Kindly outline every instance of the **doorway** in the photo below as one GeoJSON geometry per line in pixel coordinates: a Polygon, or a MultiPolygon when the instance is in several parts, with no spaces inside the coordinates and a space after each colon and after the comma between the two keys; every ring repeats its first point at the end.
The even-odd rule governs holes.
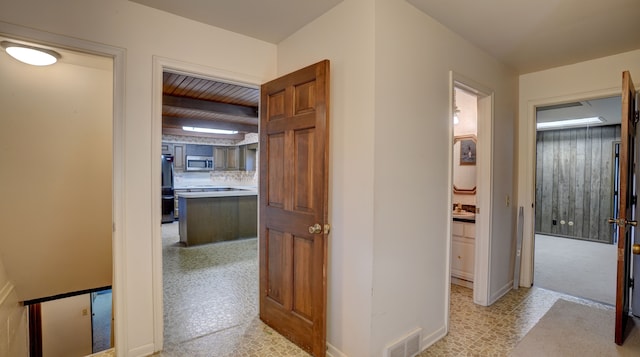
{"type": "MultiPolygon", "coordinates": [[[[154,157],[168,154],[173,157],[174,171],[174,189],[177,194],[201,192],[220,189],[224,186],[257,186],[257,124],[258,80],[251,78],[240,78],[235,74],[197,67],[167,59],[154,58],[154,116],[153,127],[154,157]],[[238,93],[245,90],[256,94],[255,125],[249,120],[229,128],[227,121],[216,118],[206,118],[226,129],[237,131],[253,131],[249,134],[183,134],[180,121],[188,119],[188,126],[201,127],[207,122],[196,115],[168,117],[163,111],[163,101],[173,100],[172,105],[176,107],[193,101],[180,102],[174,97],[169,98],[163,90],[164,81],[183,81],[185,86],[204,88],[208,86],[227,87],[220,90],[229,93],[238,93]],[[187,155],[194,155],[211,157],[214,170],[190,170],[185,159],[187,155]],[[193,152],[193,150],[204,150],[207,152],[193,152]]],[[[229,334],[235,334],[240,328],[250,326],[257,317],[258,297],[257,240],[256,235],[252,238],[188,246],[182,239],[178,221],[161,223],[161,188],[157,185],[154,206],[158,220],[154,227],[153,253],[155,286],[154,296],[156,300],[154,332],[157,345],[154,350],[169,349],[189,341],[198,341],[211,344],[216,338],[229,340],[229,334]]],[[[227,116],[245,113],[249,104],[228,102],[218,106],[217,110],[228,111],[227,116]]],[[[176,206],[175,219],[180,216],[180,207],[176,206]]],[[[225,346],[225,340],[212,345],[225,346]]],[[[158,171],[161,162],[158,158],[158,171]]]]}
{"type": "MultiPolygon", "coordinates": [[[[450,161],[452,166],[451,193],[451,208],[452,219],[462,211],[472,210],[475,220],[472,222],[452,222],[452,236],[457,233],[461,233],[465,241],[452,240],[452,255],[454,249],[464,248],[472,262],[472,268],[466,268],[472,271],[473,281],[466,284],[473,288],[474,303],[487,307],[501,296],[503,292],[491,292],[489,287],[490,267],[490,246],[492,210],[491,206],[492,184],[491,174],[492,168],[492,161],[493,91],[479,83],[451,71],[451,108],[452,128],[450,161]],[[465,128],[468,133],[459,136],[459,140],[454,139],[455,127],[460,124],[460,116],[458,125],[453,123],[454,114],[464,115],[459,107],[460,112],[456,113],[455,98],[457,92],[461,100],[466,100],[472,119],[475,113],[475,123],[470,127],[465,128]],[[453,176],[455,166],[467,168],[466,172],[467,176],[475,176],[475,185],[466,183],[454,190],[454,186],[461,183],[454,182],[453,176]],[[463,157],[461,153],[462,143],[472,150],[471,157],[463,157]],[[461,223],[465,224],[468,232],[465,237],[464,226],[461,231],[455,232],[461,223]],[[460,141],[460,149],[456,149],[455,144],[460,141]],[[467,202],[466,206],[462,202],[455,202],[460,196],[460,201],[467,202]],[[461,207],[453,206],[460,203],[461,207]],[[471,133],[475,128],[476,134],[471,133]],[[475,168],[470,171],[468,167],[475,168]],[[459,165],[454,165],[455,160],[459,165]],[[461,209],[456,212],[456,208],[461,209]]],[[[450,273],[454,273],[458,259],[458,254],[451,256],[450,273]]]]}
{"type": "Polygon", "coordinates": [[[534,285],[556,291],[609,304],[615,304],[616,229],[607,223],[607,219],[616,215],[620,129],[620,95],[601,98],[594,98],[537,107],[536,111],[537,125],[535,180],[535,196],[534,285]]]}
{"type": "MultiPolygon", "coordinates": [[[[123,239],[122,230],[114,227],[122,227],[124,199],[123,197],[124,165],[122,145],[124,121],[124,50],[118,48],[54,34],[0,22],[0,33],[3,38],[17,39],[21,42],[31,43],[57,49],[68,54],[75,64],[64,68],[69,74],[64,76],[65,83],[55,90],[67,89],[74,86],[78,89],[77,82],[73,80],[81,72],[91,72],[99,68],[109,71],[105,83],[109,83],[111,90],[96,95],[91,102],[102,101],[110,103],[105,107],[100,107],[101,113],[107,109],[105,124],[107,128],[103,131],[110,134],[108,140],[110,161],[106,163],[96,160],[102,165],[98,171],[102,172],[106,169],[108,178],[103,178],[109,182],[105,192],[109,193],[107,200],[106,216],[100,211],[100,217],[107,217],[107,248],[102,246],[94,250],[110,253],[106,259],[111,267],[105,270],[110,272],[108,285],[114,286],[114,294],[118,297],[118,301],[123,301],[124,291],[124,285],[120,284],[124,277],[122,246],[123,239]],[[101,63],[108,62],[107,67],[81,66],[79,60],[85,56],[101,63]]],[[[58,155],[55,160],[42,160],[42,152],[56,151],[61,149],[50,145],[38,155],[38,159],[32,162],[61,162],[67,153],[58,155]]],[[[42,201],[38,204],[44,208],[52,202],[58,205],[59,210],[69,216],[74,217],[74,211],[64,210],[59,209],[61,202],[57,200],[47,200],[35,194],[42,201]]],[[[62,138],[70,133],[60,135],[52,129],[40,138],[46,138],[58,136],[62,138]]],[[[119,324],[116,333],[121,337],[127,334],[125,324],[119,324]]],[[[49,111],[41,116],[55,123],[53,114],[49,111]]],[[[122,308],[116,311],[115,320],[123,321],[122,308]]],[[[29,98],[33,100],[34,93],[31,92],[28,98],[14,97],[15,102],[22,101],[29,98]]],[[[29,263],[24,254],[18,253],[12,255],[29,263]]],[[[41,170],[40,174],[49,171],[41,165],[30,165],[41,170]]],[[[46,82],[55,86],[55,84],[40,76],[38,83],[46,82]]],[[[49,251],[46,255],[52,258],[57,258],[53,251],[49,251]]],[[[39,138],[37,133],[29,131],[32,138],[39,138]]],[[[71,140],[69,142],[78,145],[85,143],[71,140]]],[[[90,91],[85,91],[77,96],[89,95],[90,91]]],[[[32,100],[30,110],[31,114],[35,108],[32,100]]],[[[49,229],[54,228],[44,222],[43,226],[49,229]]],[[[40,101],[42,107],[51,108],[44,105],[46,101],[40,101]]],[[[74,254],[83,253],[79,250],[74,250],[74,254]]],[[[75,244],[67,239],[66,244],[75,244]]],[[[30,159],[22,155],[21,160],[30,159]]],[[[57,195],[64,195],[61,189],[57,195]]],[[[38,274],[32,273],[31,279],[38,274]]],[[[75,108],[79,112],[84,112],[80,109],[75,108]]],[[[32,147],[37,150],[37,144],[32,147]]],[[[50,176],[49,181],[55,181],[50,176]]],[[[47,195],[47,197],[54,197],[55,195],[47,195]]],[[[58,257],[59,261],[66,259],[58,257]]],[[[22,174],[29,174],[23,170],[22,174]]],[[[85,255],[91,257],[93,253],[85,255]]],[[[42,273],[40,278],[46,277],[42,273]]],[[[20,187],[11,187],[15,190],[20,187]]],[[[57,221],[63,222],[64,218],[57,221]]],[[[7,166],[13,166],[7,162],[7,166]]],[[[97,216],[96,212],[91,213],[97,216]]]]}

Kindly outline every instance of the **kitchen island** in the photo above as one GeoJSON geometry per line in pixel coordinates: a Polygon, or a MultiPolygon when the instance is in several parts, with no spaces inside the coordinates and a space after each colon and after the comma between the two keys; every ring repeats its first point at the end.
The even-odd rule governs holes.
{"type": "Polygon", "coordinates": [[[238,239],[257,237],[257,190],[251,189],[224,188],[216,191],[200,192],[186,192],[178,193],[179,217],[179,228],[180,242],[188,246],[238,239]]]}

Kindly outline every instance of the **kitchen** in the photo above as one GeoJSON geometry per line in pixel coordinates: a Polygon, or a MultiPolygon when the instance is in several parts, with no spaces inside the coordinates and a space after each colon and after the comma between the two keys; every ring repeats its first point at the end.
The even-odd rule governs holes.
{"type": "Polygon", "coordinates": [[[163,72],[162,139],[162,242],[165,351],[185,341],[212,336],[233,326],[249,323],[257,314],[258,273],[257,266],[257,228],[258,140],[258,111],[259,89],[176,73],[163,72]]]}
{"type": "MultiPolygon", "coordinates": [[[[188,213],[194,217],[202,214],[196,211],[196,200],[200,206],[205,199],[215,202],[212,198],[251,196],[251,213],[245,211],[255,228],[257,220],[257,162],[258,136],[257,131],[259,90],[221,82],[166,72],[163,76],[162,197],[162,223],[170,223],[176,220],[181,221],[181,242],[189,246],[186,235],[189,231],[202,229],[201,220],[188,219],[186,208],[192,206],[188,213]]],[[[210,236],[208,240],[198,239],[199,243],[238,238],[229,236],[223,239],[210,236]]],[[[256,237],[256,229],[249,229],[249,233],[242,229],[242,237],[256,237]]],[[[211,226],[207,234],[213,234],[211,226]]]]}

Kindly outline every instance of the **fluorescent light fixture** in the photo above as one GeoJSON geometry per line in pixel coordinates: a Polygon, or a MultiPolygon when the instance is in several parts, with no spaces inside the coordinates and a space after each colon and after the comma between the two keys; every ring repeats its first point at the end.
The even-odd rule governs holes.
{"type": "Polygon", "coordinates": [[[206,128],[194,127],[184,126],[181,128],[185,131],[198,132],[203,133],[224,134],[236,134],[239,132],[237,131],[230,130],[216,129],[206,128]]]}
{"type": "Polygon", "coordinates": [[[544,129],[564,127],[570,127],[584,125],[595,124],[599,124],[604,122],[603,118],[597,117],[590,117],[586,118],[582,118],[562,120],[557,121],[545,122],[537,122],[537,129],[544,129]]]}
{"type": "Polygon", "coordinates": [[[10,41],[2,41],[0,44],[10,56],[24,63],[37,66],[47,66],[56,63],[59,58],[61,58],[60,54],[54,51],[31,46],[9,42],[10,41]]]}

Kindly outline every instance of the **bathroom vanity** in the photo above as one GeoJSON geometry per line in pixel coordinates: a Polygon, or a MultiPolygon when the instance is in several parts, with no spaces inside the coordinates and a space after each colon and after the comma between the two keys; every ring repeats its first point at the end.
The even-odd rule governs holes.
{"type": "Polygon", "coordinates": [[[453,218],[452,227],[451,271],[452,282],[461,285],[473,288],[475,253],[475,217],[471,218],[453,218]]]}

